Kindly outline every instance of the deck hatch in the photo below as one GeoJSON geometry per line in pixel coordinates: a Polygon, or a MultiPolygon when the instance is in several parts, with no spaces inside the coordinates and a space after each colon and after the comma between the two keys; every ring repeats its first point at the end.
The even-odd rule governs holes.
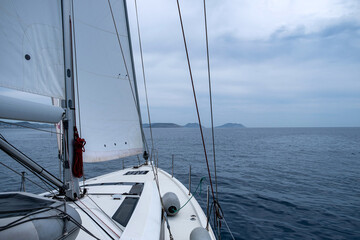
{"type": "Polygon", "coordinates": [[[139,198],[130,197],[126,197],[118,209],[112,217],[112,219],[113,219],[120,224],[125,227],[129,221],[138,202],[139,198]]]}
{"type": "Polygon", "coordinates": [[[144,175],[148,173],[150,171],[129,171],[124,174],[125,175],[144,175]]]}
{"type": "Polygon", "coordinates": [[[137,183],[133,185],[129,192],[129,194],[141,196],[141,194],[143,190],[144,184],[142,183],[137,183]]]}

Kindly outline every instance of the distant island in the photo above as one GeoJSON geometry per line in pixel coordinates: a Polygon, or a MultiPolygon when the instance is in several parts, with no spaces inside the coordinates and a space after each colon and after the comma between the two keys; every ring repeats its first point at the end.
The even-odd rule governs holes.
{"type": "Polygon", "coordinates": [[[227,123],[220,126],[215,127],[217,128],[245,128],[245,126],[241,124],[237,123],[227,123]]]}
{"type": "MultiPolygon", "coordinates": [[[[199,124],[197,123],[188,123],[182,126],[174,123],[152,123],[152,128],[199,128],[199,124]]],[[[227,123],[220,126],[215,127],[218,128],[244,128],[246,127],[242,124],[236,123],[227,123]]],[[[148,123],[144,123],[143,126],[144,128],[148,128],[150,127],[148,123]]],[[[207,128],[203,126],[201,126],[204,128],[207,128]]]]}
{"type": "MultiPolygon", "coordinates": [[[[174,123],[152,123],[151,125],[153,129],[154,128],[180,128],[183,127],[179,125],[174,123]]],[[[143,126],[145,128],[149,128],[150,126],[150,124],[146,123],[144,123],[143,126]]]]}
{"type": "MultiPolygon", "coordinates": [[[[197,123],[188,123],[182,127],[189,128],[199,128],[199,124],[197,123]]],[[[203,126],[202,126],[202,128],[207,128],[203,126]]]]}
{"type": "MultiPolygon", "coordinates": [[[[10,122],[0,121],[0,128],[17,128],[21,127],[30,128],[50,128],[55,126],[51,124],[32,123],[26,122],[10,122]]],[[[197,123],[188,123],[184,125],[183,126],[178,124],[172,123],[152,123],[152,128],[199,128],[199,124],[197,123]]],[[[216,128],[245,128],[245,126],[241,124],[237,123],[227,123],[220,126],[216,126],[216,128]]],[[[149,128],[150,127],[148,123],[143,123],[143,127],[145,128],[149,128]]],[[[205,129],[207,127],[201,126],[205,129]]]]}

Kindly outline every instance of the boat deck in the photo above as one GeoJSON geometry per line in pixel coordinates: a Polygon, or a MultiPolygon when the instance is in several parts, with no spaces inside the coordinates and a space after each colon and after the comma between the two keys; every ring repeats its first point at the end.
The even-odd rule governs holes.
{"type": "MultiPolygon", "coordinates": [[[[80,215],[82,220],[82,225],[100,239],[170,239],[169,233],[165,222],[162,218],[162,209],[158,191],[151,166],[143,166],[136,168],[129,168],[108,174],[88,180],[84,186],[87,190],[86,196],[70,205],[76,209],[80,215]]],[[[198,227],[206,227],[206,217],[196,199],[192,198],[187,205],[183,208],[174,216],[168,216],[168,220],[172,234],[175,239],[189,239],[191,231],[198,227]]],[[[175,178],[173,178],[163,170],[158,169],[157,172],[160,184],[160,192],[162,197],[166,192],[172,192],[176,194],[179,199],[181,207],[189,199],[188,190],[175,178]]],[[[92,239],[89,234],[81,230],[76,239],[92,239]]],[[[209,232],[211,239],[216,239],[210,227],[209,232]]]]}

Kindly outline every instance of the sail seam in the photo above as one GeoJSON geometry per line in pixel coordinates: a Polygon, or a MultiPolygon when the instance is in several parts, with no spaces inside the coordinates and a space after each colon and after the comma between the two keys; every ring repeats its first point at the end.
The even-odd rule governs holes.
{"type": "MultiPolygon", "coordinates": [[[[98,27],[95,26],[87,23],[81,20],[77,20],[78,22],[82,24],[98,30],[111,34],[116,35],[116,32],[114,32],[98,27]]],[[[128,36],[123,34],[119,34],[119,36],[127,38],[128,36]]]]}

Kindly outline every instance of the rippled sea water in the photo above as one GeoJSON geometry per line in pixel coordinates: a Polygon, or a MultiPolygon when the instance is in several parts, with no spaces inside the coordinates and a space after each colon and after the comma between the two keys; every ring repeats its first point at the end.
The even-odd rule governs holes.
{"type": "MultiPolygon", "coordinates": [[[[216,154],[219,198],[226,220],[236,239],[360,239],[360,128],[244,128],[240,129],[216,129],[216,154]]],[[[159,158],[159,167],[171,173],[171,158],[174,153],[174,174],[184,185],[188,186],[189,165],[192,167],[192,190],[194,191],[202,176],[208,178],[202,145],[198,129],[188,129],[153,129],[154,139],[159,158]]],[[[10,142],[57,176],[59,175],[59,165],[57,157],[56,135],[25,129],[0,129],[0,133],[10,142]]],[[[84,166],[87,178],[107,173],[122,168],[122,160],[115,160],[104,163],[88,164],[84,166]]],[[[20,186],[20,177],[0,164],[0,191],[18,191],[20,186]]],[[[23,171],[22,167],[0,151],[0,161],[19,171],[23,171]]],[[[206,186],[209,182],[207,179],[202,188],[202,193],[196,198],[206,211],[206,186]]],[[[205,130],[210,165],[213,170],[213,162],[209,128],[205,130]]],[[[27,181],[26,185],[27,191],[40,193],[45,191],[27,181]]],[[[139,162],[135,156],[124,160],[125,167],[129,167],[139,162]]],[[[222,229],[222,239],[231,239],[224,223],[222,229]]],[[[29,174],[32,180],[39,182],[29,174]]]]}

